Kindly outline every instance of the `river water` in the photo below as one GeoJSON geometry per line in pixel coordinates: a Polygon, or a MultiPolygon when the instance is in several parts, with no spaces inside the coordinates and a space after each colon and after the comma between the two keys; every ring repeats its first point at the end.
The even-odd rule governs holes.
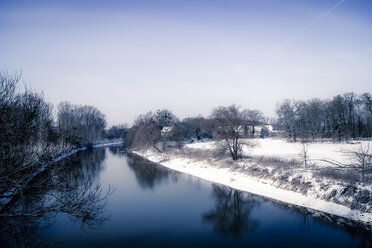
{"type": "Polygon", "coordinates": [[[85,211],[77,218],[68,213],[57,213],[40,220],[36,229],[43,243],[56,247],[226,247],[372,247],[372,234],[354,226],[337,224],[337,220],[330,216],[311,213],[305,210],[248,193],[241,192],[194,177],[170,170],[132,154],[128,154],[120,146],[81,152],[65,160],[63,166],[70,168],[64,178],[67,184],[74,185],[86,192],[76,194],[81,198],[97,196],[97,204],[84,205],[83,200],[78,207],[85,211]],[[88,186],[80,187],[81,183],[88,186]]]}

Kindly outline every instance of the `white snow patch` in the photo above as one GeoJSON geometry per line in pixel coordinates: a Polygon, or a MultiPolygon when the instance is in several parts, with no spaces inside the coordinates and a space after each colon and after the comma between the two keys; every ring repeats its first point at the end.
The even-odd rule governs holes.
{"type": "MultiPolygon", "coordinates": [[[[80,151],[88,150],[87,149],[87,147],[81,147],[79,148],[75,148],[64,152],[58,156],[53,160],[53,163],[57,162],[80,151]]],[[[101,141],[103,142],[98,142],[94,144],[93,143],[93,148],[99,148],[111,146],[121,145],[125,142],[121,141],[101,141]]]]}
{"type": "Polygon", "coordinates": [[[183,147],[188,148],[198,149],[209,150],[214,149],[216,145],[216,142],[214,141],[204,141],[202,142],[196,142],[188,144],[184,144],[186,145],[183,147]]]}
{"type": "MultiPolygon", "coordinates": [[[[250,148],[245,148],[244,151],[246,153],[253,156],[261,156],[276,157],[284,159],[297,159],[301,158],[302,148],[302,144],[300,143],[288,142],[284,140],[271,138],[264,139],[254,139],[257,145],[256,147],[250,148]]],[[[346,163],[350,162],[347,157],[343,155],[342,150],[357,150],[362,143],[364,145],[372,141],[358,141],[351,143],[330,143],[326,142],[322,143],[318,142],[314,143],[308,143],[309,150],[308,151],[308,155],[310,162],[315,162],[319,166],[331,166],[330,164],[323,161],[320,161],[325,159],[346,163]]]]}

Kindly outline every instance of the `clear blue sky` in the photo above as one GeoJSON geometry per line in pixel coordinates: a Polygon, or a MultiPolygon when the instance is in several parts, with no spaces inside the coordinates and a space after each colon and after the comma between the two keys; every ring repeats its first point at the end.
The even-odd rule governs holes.
{"type": "Polygon", "coordinates": [[[109,124],[130,123],[138,114],[161,108],[168,108],[181,118],[199,114],[208,115],[213,107],[235,103],[245,108],[256,108],[273,117],[276,103],[285,98],[307,99],[314,97],[326,98],[349,91],[359,93],[372,91],[372,0],[309,0],[181,1],[134,0],[130,1],[8,1],[0,0],[0,69],[11,71],[22,70],[24,81],[36,91],[43,91],[48,101],[56,104],[64,99],[76,104],[89,104],[97,107],[106,114],[109,124]]]}

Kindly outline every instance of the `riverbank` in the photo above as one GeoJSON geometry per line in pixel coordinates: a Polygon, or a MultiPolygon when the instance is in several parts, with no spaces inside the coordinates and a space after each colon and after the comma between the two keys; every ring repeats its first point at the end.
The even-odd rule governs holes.
{"type": "MultiPolygon", "coordinates": [[[[292,159],[287,161],[277,160],[272,157],[268,158],[256,157],[245,158],[238,161],[233,161],[228,158],[219,158],[214,156],[211,147],[214,145],[210,142],[199,142],[191,144],[182,150],[170,149],[162,153],[153,150],[135,151],[137,154],[171,169],[234,188],[238,190],[245,191],[280,201],[314,210],[314,215],[320,214],[316,211],[319,211],[351,220],[359,222],[368,229],[372,230],[371,184],[356,182],[352,183],[346,179],[334,177],[324,177],[324,171],[317,167],[304,169],[299,162],[292,159]]],[[[343,219],[336,220],[341,223],[348,220],[343,219]]],[[[281,144],[274,140],[273,143],[281,144]]]]}
{"type": "MultiPolygon", "coordinates": [[[[53,163],[57,162],[78,152],[81,151],[87,150],[88,148],[87,146],[83,146],[85,147],[74,148],[63,152],[55,158],[53,159],[53,163]]],[[[100,148],[107,147],[111,146],[122,145],[124,142],[120,140],[115,140],[113,141],[105,141],[97,142],[92,145],[92,148],[100,148]]]]}

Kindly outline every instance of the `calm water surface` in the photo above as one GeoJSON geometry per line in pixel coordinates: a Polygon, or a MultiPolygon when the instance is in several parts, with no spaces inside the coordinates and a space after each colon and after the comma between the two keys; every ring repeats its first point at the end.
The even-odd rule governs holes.
{"type": "Polygon", "coordinates": [[[84,224],[66,214],[57,214],[47,226],[39,225],[42,238],[55,246],[68,247],[228,247],[372,247],[372,234],[363,230],[334,224],[326,218],[315,218],[309,213],[251,194],[241,192],[187,175],[169,170],[133,155],[127,154],[119,146],[82,152],[66,160],[72,168],[65,180],[72,183],[81,181],[90,182],[94,185],[100,185],[103,194],[110,187],[115,190],[96,208],[91,210],[102,217],[84,224]]]}

